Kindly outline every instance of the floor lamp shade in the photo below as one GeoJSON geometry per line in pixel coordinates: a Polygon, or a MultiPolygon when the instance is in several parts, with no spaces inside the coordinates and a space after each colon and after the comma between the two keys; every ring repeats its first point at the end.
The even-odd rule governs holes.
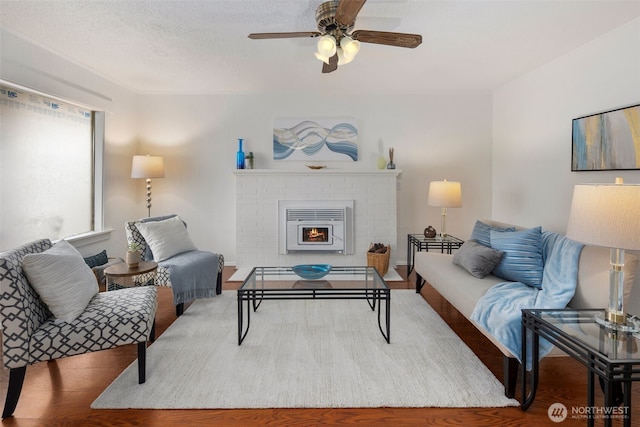
{"type": "Polygon", "coordinates": [[[616,178],[616,184],[583,184],[575,186],[572,201],[567,230],[567,237],[588,245],[607,247],[611,249],[610,293],[607,320],[615,324],[622,323],[626,320],[623,308],[624,254],[624,250],[640,250],[640,221],[638,216],[640,211],[640,185],[624,185],[621,178],[616,178]]]}
{"type": "Polygon", "coordinates": [[[141,155],[134,155],[132,161],[131,178],[141,178],[146,179],[146,191],[148,215],[150,218],[151,198],[151,178],[164,178],[165,175],[163,158],[161,156],[141,155]]]}
{"type": "Polygon", "coordinates": [[[444,180],[442,181],[432,181],[429,186],[428,201],[427,199],[428,205],[442,208],[441,219],[441,237],[446,237],[446,208],[456,208],[462,206],[461,183],[444,180]]]}
{"type": "Polygon", "coordinates": [[[163,157],[159,156],[143,155],[134,155],[133,157],[131,173],[131,178],[164,178],[165,175],[163,157]]]}

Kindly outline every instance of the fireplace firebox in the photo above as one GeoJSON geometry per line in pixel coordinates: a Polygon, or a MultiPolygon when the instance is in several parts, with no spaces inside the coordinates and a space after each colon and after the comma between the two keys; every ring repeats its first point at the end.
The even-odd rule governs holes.
{"type": "Polygon", "coordinates": [[[353,201],[281,201],[280,205],[281,253],[291,253],[307,251],[339,253],[344,254],[353,253],[352,222],[353,201]]]}
{"type": "Polygon", "coordinates": [[[331,237],[333,233],[333,227],[330,225],[323,227],[315,227],[313,226],[309,227],[303,226],[298,229],[301,231],[301,243],[316,244],[331,244],[331,237]]]}

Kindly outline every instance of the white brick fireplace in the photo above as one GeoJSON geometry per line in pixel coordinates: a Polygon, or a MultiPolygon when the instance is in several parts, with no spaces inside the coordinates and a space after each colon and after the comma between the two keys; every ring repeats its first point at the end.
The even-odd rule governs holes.
{"type": "Polygon", "coordinates": [[[400,170],[355,171],[335,170],[292,171],[267,169],[263,170],[236,170],[236,268],[259,266],[287,266],[305,263],[325,263],[344,266],[357,265],[366,265],[366,252],[371,242],[391,243],[392,249],[390,265],[394,268],[397,264],[397,180],[400,170]],[[317,252],[279,253],[279,204],[300,201],[305,205],[309,201],[345,201],[353,201],[353,253],[323,253],[317,252]]]}

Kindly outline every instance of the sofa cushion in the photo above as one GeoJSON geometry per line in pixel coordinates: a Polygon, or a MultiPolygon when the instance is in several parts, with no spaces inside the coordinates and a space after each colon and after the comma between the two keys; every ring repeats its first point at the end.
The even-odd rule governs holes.
{"type": "Polygon", "coordinates": [[[505,280],[490,274],[481,280],[472,276],[466,271],[452,262],[453,255],[430,251],[431,252],[422,251],[415,254],[415,271],[421,275],[429,284],[467,318],[469,318],[479,298],[486,293],[489,288],[505,280]]]}
{"type": "Polygon", "coordinates": [[[474,240],[483,245],[490,248],[491,244],[490,231],[492,230],[509,232],[516,231],[516,227],[502,227],[491,225],[479,220],[477,220],[471,233],[470,240],[474,240]]]}
{"type": "Polygon", "coordinates": [[[531,229],[509,232],[504,232],[493,230],[490,231],[491,241],[491,247],[504,252],[502,259],[493,272],[497,276],[510,281],[519,282],[536,287],[541,287],[543,272],[542,240],[541,227],[536,227],[531,229]]]}
{"type": "Polygon", "coordinates": [[[460,266],[474,276],[481,279],[487,276],[499,263],[503,256],[504,252],[483,245],[474,240],[467,240],[455,253],[452,260],[453,263],[460,266]]]}
{"type": "Polygon", "coordinates": [[[95,276],[78,251],[65,240],[61,240],[52,247],[44,252],[25,255],[22,261],[23,270],[29,282],[58,321],[71,322],[77,318],[84,310],[94,295],[99,292],[98,283],[95,276]]]}
{"type": "Polygon", "coordinates": [[[136,226],[147,243],[153,254],[153,259],[157,262],[163,261],[175,255],[197,249],[193,243],[182,220],[177,216],[161,221],[139,222],[136,226]]]}

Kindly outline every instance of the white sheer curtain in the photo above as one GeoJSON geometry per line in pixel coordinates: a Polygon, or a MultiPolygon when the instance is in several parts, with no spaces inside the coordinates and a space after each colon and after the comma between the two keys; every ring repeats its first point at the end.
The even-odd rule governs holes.
{"type": "Polygon", "coordinates": [[[93,179],[94,175],[93,112],[85,108],[63,102],[21,89],[0,85],[0,250],[5,250],[39,238],[49,238],[53,240],[88,232],[93,230],[93,179]]]}

